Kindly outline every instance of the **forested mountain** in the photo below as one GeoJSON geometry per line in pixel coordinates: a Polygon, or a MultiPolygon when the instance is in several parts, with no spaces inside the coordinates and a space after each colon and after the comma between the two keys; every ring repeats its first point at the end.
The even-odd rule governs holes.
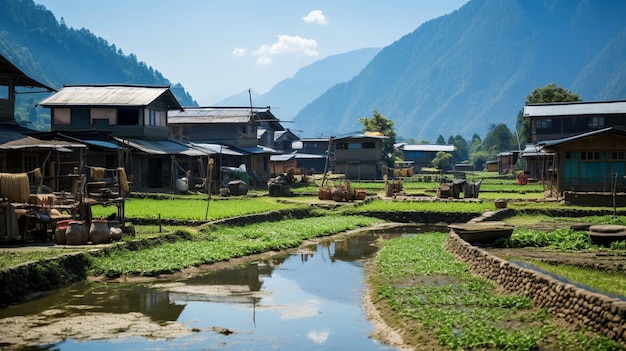
{"type": "MultiPolygon", "coordinates": [[[[105,39],[96,36],[87,29],[68,28],[65,23],[57,21],[54,15],[42,5],[36,4],[31,0],[0,0],[0,53],[33,79],[57,89],[67,84],[107,84],[112,83],[158,85],[169,85],[182,106],[198,105],[180,84],[173,84],[158,71],[145,63],[138,61],[134,54],[125,54],[113,44],[108,43],[105,39]]],[[[33,123],[36,117],[32,109],[33,103],[42,100],[47,95],[39,94],[34,95],[19,95],[16,110],[22,119],[30,118],[33,123]]],[[[40,127],[49,121],[49,116],[40,116],[47,112],[41,110],[35,110],[40,115],[36,124],[40,127]]]]}
{"type": "Polygon", "coordinates": [[[434,141],[438,135],[485,135],[491,125],[505,123],[513,130],[517,114],[523,107],[525,97],[534,89],[553,82],[580,95],[583,100],[626,99],[626,21],[622,18],[626,11],[626,2],[619,0],[590,1],[580,0],[529,1],[523,0],[472,0],[457,11],[427,22],[384,49],[351,81],[334,86],[297,114],[295,127],[305,131],[306,136],[335,135],[361,129],[357,119],[371,116],[373,109],[395,122],[395,129],[400,137],[434,141]]]}
{"type": "MultiPolygon", "coordinates": [[[[282,120],[291,121],[302,108],[336,84],[347,81],[357,75],[381,49],[375,48],[365,48],[331,56],[324,58],[298,70],[294,76],[277,83],[269,92],[259,95],[252,92],[253,105],[258,106],[271,106],[274,114],[282,120]]],[[[249,95],[246,91],[218,102],[215,106],[247,106],[249,102],[249,95]]]]}

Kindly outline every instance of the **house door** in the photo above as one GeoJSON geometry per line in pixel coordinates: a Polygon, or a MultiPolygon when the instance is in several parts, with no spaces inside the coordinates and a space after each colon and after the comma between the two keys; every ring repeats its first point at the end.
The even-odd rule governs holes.
{"type": "Polygon", "coordinates": [[[157,188],[162,187],[163,171],[162,163],[162,159],[156,158],[150,158],[148,161],[148,187],[157,188]]]}

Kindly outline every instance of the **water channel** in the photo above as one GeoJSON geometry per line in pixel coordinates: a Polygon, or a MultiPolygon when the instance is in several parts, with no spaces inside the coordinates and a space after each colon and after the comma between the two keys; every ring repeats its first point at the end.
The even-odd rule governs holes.
{"type": "Polygon", "coordinates": [[[282,349],[314,350],[327,349],[390,350],[394,349],[370,337],[373,327],[362,305],[364,293],[364,264],[377,250],[373,243],[381,237],[386,239],[404,235],[414,235],[424,231],[445,230],[437,227],[400,227],[389,231],[365,232],[341,239],[324,241],[291,253],[220,270],[191,276],[183,280],[134,283],[107,283],[87,282],[76,284],[39,299],[0,310],[0,349],[25,350],[184,350],[259,350],[282,349]]]}

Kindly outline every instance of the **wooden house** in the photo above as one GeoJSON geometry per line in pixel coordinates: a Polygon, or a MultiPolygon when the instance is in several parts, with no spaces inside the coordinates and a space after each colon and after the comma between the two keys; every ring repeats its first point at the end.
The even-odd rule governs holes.
{"type": "Polygon", "coordinates": [[[396,143],[395,147],[402,152],[404,162],[405,161],[413,161],[414,173],[419,173],[423,167],[432,167],[432,162],[438,152],[442,152],[451,153],[455,151],[454,145],[419,144],[396,143]]]}
{"type": "Polygon", "coordinates": [[[622,127],[609,127],[561,139],[541,141],[538,145],[544,147],[546,151],[554,153],[554,159],[555,169],[554,178],[559,194],[565,191],[582,192],[607,192],[618,191],[623,192],[626,188],[626,130],[622,127]]]}
{"type": "Polygon", "coordinates": [[[367,179],[365,180],[381,179],[387,171],[388,164],[385,160],[381,149],[382,141],[387,138],[386,136],[374,135],[370,135],[366,133],[357,133],[345,136],[336,137],[334,141],[335,145],[335,173],[340,173],[344,174],[346,179],[358,180],[367,179]]]}
{"type": "Polygon", "coordinates": [[[169,112],[168,119],[169,136],[174,139],[193,144],[218,144],[229,150],[237,152],[242,156],[232,164],[221,163],[225,166],[236,167],[244,163],[249,174],[251,182],[265,183],[270,177],[270,156],[279,152],[273,149],[274,141],[274,133],[284,130],[277,119],[271,112],[269,107],[260,108],[254,107],[187,107],[182,110],[174,110],[169,112]],[[258,131],[260,127],[264,130],[260,142],[258,131]]]}
{"type": "Polygon", "coordinates": [[[618,101],[595,101],[531,104],[524,107],[523,117],[530,120],[532,132],[532,143],[537,144],[542,141],[560,139],[596,130],[600,130],[609,127],[622,126],[626,125],[626,100],[618,101]]]}
{"type": "Polygon", "coordinates": [[[168,86],[120,85],[68,85],[38,104],[51,109],[51,132],[64,135],[88,144],[89,154],[80,173],[90,174],[89,169],[102,168],[115,172],[118,167],[124,167],[131,181],[133,190],[168,189],[173,190],[174,181],[193,169],[199,176],[198,163],[195,158],[208,155],[178,142],[168,139],[167,118],[168,111],[182,108],[168,86]],[[100,136],[91,137],[95,133],[100,136]]]}
{"type": "MultiPolygon", "coordinates": [[[[0,173],[30,173],[37,168],[46,179],[47,183],[42,185],[50,186],[55,190],[59,188],[59,176],[61,170],[59,165],[79,159],[82,151],[86,145],[77,141],[70,141],[54,139],[45,139],[37,137],[37,131],[29,129],[17,122],[15,118],[15,106],[18,94],[49,92],[56,90],[28,76],[7,59],[0,54],[0,86],[5,88],[6,95],[0,94],[0,173]]],[[[34,193],[36,189],[32,189],[34,193]]]]}
{"type": "Polygon", "coordinates": [[[540,146],[541,142],[549,140],[558,140],[606,128],[626,125],[626,101],[587,101],[583,102],[570,102],[535,104],[525,105],[523,113],[523,118],[529,119],[532,132],[532,140],[521,155],[526,165],[526,170],[530,179],[545,180],[550,180],[553,174],[551,172],[554,155],[546,151],[540,146]]]}
{"type": "Polygon", "coordinates": [[[328,171],[334,172],[335,162],[335,147],[334,138],[301,138],[301,139],[292,143],[292,147],[296,152],[296,158],[297,168],[308,174],[321,173],[328,171]]]}

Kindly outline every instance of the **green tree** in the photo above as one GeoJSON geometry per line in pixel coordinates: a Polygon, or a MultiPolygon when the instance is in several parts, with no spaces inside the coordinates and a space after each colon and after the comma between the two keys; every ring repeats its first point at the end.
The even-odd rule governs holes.
{"type": "Polygon", "coordinates": [[[440,145],[445,145],[446,143],[444,137],[441,135],[439,135],[436,140],[435,144],[440,145]]]}
{"type": "MultiPolygon", "coordinates": [[[[568,90],[561,86],[557,86],[557,84],[553,82],[543,87],[534,89],[531,93],[526,96],[525,105],[545,103],[564,102],[582,101],[579,95],[568,90]]],[[[527,118],[523,118],[523,111],[518,114],[518,121],[521,125],[520,133],[525,142],[528,142],[532,140],[532,132],[530,122],[527,118]]]]}
{"type": "Polygon", "coordinates": [[[372,118],[365,117],[359,118],[359,123],[363,124],[364,128],[363,129],[364,132],[378,132],[387,137],[386,139],[382,140],[382,144],[381,149],[385,160],[393,160],[395,152],[394,144],[395,144],[397,135],[393,129],[394,122],[375,110],[372,110],[372,118]]]}
{"type": "Polygon", "coordinates": [[[499,124],[497,125],[491,124],[490,129],[482,143],[481,150],[497,155],[498,152],[506,151],[517,148],[517,143],[516,138],[511,132],[509,128],[504,124],[499,124]]]}
{"type": "Polygon", "coordinates": [[[436,155],[432,162],[433,167],[434,167],[441,170],[447,170],[451,168],[452,156],[452,154],[443,151],[439,151],[436,155]]]}
{"type": "Polygon", "coordinates": [[[461,135],[457,135],[453,138],[452,143],[455,147],[455,151],[453,153],[453,159],[455,163],[461,163],[464,161],[468,160],[469,156],[469,147],[465,139],[461,135]]]}

